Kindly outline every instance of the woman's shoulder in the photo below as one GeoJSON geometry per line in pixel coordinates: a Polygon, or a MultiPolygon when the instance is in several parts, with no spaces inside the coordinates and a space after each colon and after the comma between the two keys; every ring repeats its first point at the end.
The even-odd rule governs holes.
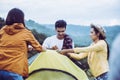
{"type": "Polygon", "coordinates": [[[105,40],[101,40],[97,43],[100,44],[102,46],[107,46],[107,44],[105,40]]]}
{"type": "Polygon", "coordinates": [[[99,40],[99,43],[106,43],[105,40],[99,40]]]}

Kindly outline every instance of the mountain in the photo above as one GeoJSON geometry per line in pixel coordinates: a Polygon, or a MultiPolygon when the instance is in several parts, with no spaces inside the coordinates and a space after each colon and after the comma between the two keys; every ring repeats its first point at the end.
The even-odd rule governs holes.
{"type": "Polygon", "coordinates": [[[25,23],[28,29],[35,29],[37,32],[45,34],[49,36],[53,35],[51,34],[53,31],[53,30],[46,27],[45,26],[35,22],[36,21],[30,20],[27,21],[26,19],[25,23]]]}
{"type": "MultiPolygon", "coordinates": [[[[77,46],[86,46],[90,45],[91,41],[91,39],[89,35],[90,33],[90,26],[75,25],[68,24],[67,27],[66,31],[67,29],[66,33],[67,33],[72,37],[74,41],[77,46]]],[[[105,28],[106,32],[106,36],[107,36],[106,40],[107,40],[111,48],[111,45],[114,39],[120,31],[120,25],[115,25],[117,26],[102,26],[105,28]]],[[[54,25],[50,24],[45,24],[47,25],[43,25],[50,29],[53,29],[54,31],[54,25]]]]}
{"type": "MultiPolygon", "coordinates": [[[[66,33],[70,35],[72,38],[76,46],[86,46],[90,45],[91,41],[91,39],[89,35],[90,33],[90,26],[75,25],[69,24],[67,26],[66,33]]],[[[42,24],[42,25],[38,23],[36,23],[36,22],[32,20],[28,20],[27,22],[26,20],[26,25],[27,25],[29,29],[35,29],[37,32],[46,34],[48,36],[54,35],[55,33],[55,29],[54,24],[42,24]]],[[[115,25],[117,26],[104,26],[104,27],[106,31],[107,40],[110,46],[110,48],[113,41],[117,35],[120,31],[120,25],[115,25]]]]}

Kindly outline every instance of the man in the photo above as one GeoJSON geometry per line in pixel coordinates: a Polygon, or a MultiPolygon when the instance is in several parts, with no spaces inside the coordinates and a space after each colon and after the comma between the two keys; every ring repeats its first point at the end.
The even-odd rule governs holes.
{"type": "Polygon", "coordinates": [[[74,44],[72,40],[69,35],[68,35],[65,33],[67,24],[66,21],[62,20],[57,20],[59,21],[56,21],[55,25],[56,35],[54,35],[50,37],[49,37],[43,42],[43,46],[48,49],[56,50],[69,49],[73,48],[74,46],[74,44]]]}
{"type": "MultiPolygon", "coordinates": [[[[57,22],[56,20],[55,27],[56,35],[54,35],[50,37],[49,37],[44,41],[42,46],[48,49],[57,50],[59,52],[61,50],[66,49],[70,49],[74,48],[74,43],[72,39],[71,40],[70,36],[65,33],[67,24],[64,20],[58,20],[57,22]]],[[[76,65],[83,69],[84,66],[81,64],[82,63],[74,59],[70,58],[76,65]]]]}

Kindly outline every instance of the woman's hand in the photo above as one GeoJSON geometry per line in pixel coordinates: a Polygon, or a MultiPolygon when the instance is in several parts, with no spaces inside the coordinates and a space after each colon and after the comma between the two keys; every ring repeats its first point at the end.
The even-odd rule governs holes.
{"type": "Polygon", "coordinates": [[[59,53],[65,55],[67,52],[67,50],[65,49],[60,51],[59,52],[59,53]]]}
{"type": "Polygon", "coordinates": [[[74,53],[73,49],[64,49],[58,52],[64,55],[66,55],[68,53],[74,53]]]}
{"type": "Polygon", "coordinates": [[[74,53],[67,53],[66,56],[70,58],[72,57],[70,55],[74,53]]]}
{"type": "Polygon", "coordinates": [[[57,50],[58,48],[56,45],[52,47],[52,50],[57,50]]]}

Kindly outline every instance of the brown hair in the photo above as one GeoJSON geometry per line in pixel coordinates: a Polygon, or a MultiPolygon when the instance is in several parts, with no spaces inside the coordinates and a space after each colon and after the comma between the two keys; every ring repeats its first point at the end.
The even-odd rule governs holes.
{"type": "Polygon", "coordinates": [[[99,38],[101,40],[105,40],[106,39],[105,32],[101,26],[99,27],[95,25],[91,24],[91,28],[93,28],[96,34],[100,33],[99,38]]]}
{"type": "Polygon", "coordinates": [[[107,59],[109,59],[109,52],[110,54],[109,46],[108,42],[105,40],[106,38],[104,29],[101,28],[103,27],[99,28],[98,26],[91,24],[91,28],[93,28],[96,34],[99,33],[100,33],[99,38],[100,40],[104,40],[106,42],[107,46],[107,59]]]}
{"type": "Polygon", "coordinates": [[[23,11],[17,8],[14,8],[9,11],[7,16],[6,20],[5,24],[6,22],[6,25],[11,25],[15,23],[22,23],[25,27],[24,19],[24,15],[23,11]]]}

